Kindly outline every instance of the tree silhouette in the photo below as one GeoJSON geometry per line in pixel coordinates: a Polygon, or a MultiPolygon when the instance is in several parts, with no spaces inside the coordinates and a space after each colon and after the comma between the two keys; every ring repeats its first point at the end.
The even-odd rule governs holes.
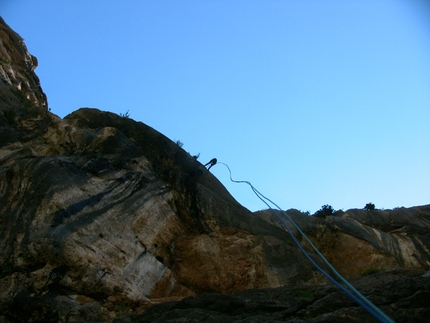
{"type": "Polygon", "coordinates": [[[323,218],[327,216],[332,215],[334,214],[334,210],[332,206],[327,204],[328,205],[323,205],[321,209],[317,211],[314,215],[316,217],[321,217],[323,218]]]}
{"type": "Polygon", "coordinates": [[[369,211],[371,210],[375,210],[375,205],[372,203],[367,203],[364,208],[364,209],[369,211]]]}

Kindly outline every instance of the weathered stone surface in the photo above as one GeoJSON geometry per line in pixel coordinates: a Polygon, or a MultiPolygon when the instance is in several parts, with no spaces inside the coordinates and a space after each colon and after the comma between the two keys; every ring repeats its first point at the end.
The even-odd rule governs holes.
{"type": "MultiPolygon", "coordinates": [[[[114,315],[103,305],[109,297],[117,296],[131,304],[143,302],[151,298],[192,295],[197,292],[208,291],[234,292],[242,289],[269,286],[280,286],[288,282],[317,282],[319,278],[292,245],[290,238],[281,230],[256,217],[238,204],[209,172],[175,144],[156,132],[154,140],[159,144],[152,144],[150,134],[153,130],[142,124],[95,110],[81,110],[61,121],[48,114],[51,119],[46,131],[42,136],[26,141],[21,139],[0,148],[1,195],[0,200],[2,219],[1,245],[2,273],[0,297],[5,300],[12,295],[20,295],[18,301],[45,305],[46,297],[59,308],[52,310],[64,320],[66,303],[77,312],[82,306],[78,300],[84,296],[98,301],[99,317],[105,318],[114,315]],[[95,120],[102,120],[105,115],[114,119],[103,127],[87,128],[84,122],[88,112],[95,120]],[[118,129],[133,129],[140,134],[144,134],[147,141],[141,144],[118,129]],[[146,157],[146,145],[153,147],[146,157]]],[[[22,138],[18,127],[16,138],[22,138]]]]}
{"type": "MultiPolygon", "coordinates": [[[[131,314],[115,319],[114,323],[129,323],[222,322],[228,323],[239,322],[292,322],[379,322],[375,317],[363,309],[332,285],[321,285],[319,286],[309,286],[285,287],[270,289],[255,289],[228,295],[216,293],[204,293],[181,300],[155,305],[142,314],[131,314]]],[[[360,289],[365,296],[378,306],[392,319],[396,322],[428,322],[430,311],[430,281],[428,277],[424,277],[422,271],[404,270],[390,270],[353,280],[353,285],[360,289]]]]}
{"type": "MultiPolygon", "coordinates": [[[[152,304],[210,292],[229,293],[249,290],[247,298],[215,294],[187,298],[182,302],[159,305],[169,313],[162,320],[178,320],[185,315],[197,321],[213,319],[230,322],[236,314],[246,321],[265,321],[268,313],[282,311],[281,320],[290,318],[322,320],[321,313],[329,308],[334,311],[331,317],[338,320],[345,315],[356,312],[347,299],[328,287],[312,287],[313,294],[321,295],[313,301],[301,296],[288,302],[275,300],[277,294],[281,296],[286,285],[294,291],[328,282],[311,265],[296,247],[292,239],[270,212],[252,213],[237,202],[216,178],[193,157],[163,135],[143,123],[96,109],[80,109],[62,119],[47,111],[47,102],[34,71],[37,62],[28,52],[19,36],[0,19],[1,51],[0,116],[0,322],[51,322],[98,321],[109,322],[122,316],[124,320],[147,320],[147,316],[138,315],[152,304]],[[269,298],[264,291],[252,289],[274,287],[269,298]],[[255,313],[249,317],[240,311],[255,313]],[[260,297],[267,297],[266,304],[260,297]]],[[[429,242],[430,205],[416,208],[381,211],[352,210],[325,219],[310,217],[295,210],[287,212],[338,270],[348,278],[355,278],[365,273],[400,267],[419,270],[429,270],[429,242]]],[[[422,287],[426,280],[416,279],[414,293],[404,295],[393,310],[425,303],[427,290],[422,287]]],[[[295,228],[289,223],[294,235],[310,250],[295,228]]],[[[422,315],[420,306],[404,315],[422,315]]],[[[147,311],[151,316],[157,308],[147,311]]],[[[391,296],[383,294],[382,300],[391,296]]],[[[377,282],[370,281],[376,288],[377,282]]]]}
{"type": "MultiPolygon", "coordinates": [[[[298,249],[271,236],[258,236],[231,228],[216,231],[208,235],[190,236],[182,236],[175,240],[173,251],[175,259],[173,269],[177,277],[188,286],[192,286],[192,289],[199,292],[214,291],[226,293],[253,288],[260,288],[270,286],[275,287],[287,284],[305,284],[310,281],[308,263],[303,261],[303,256],[294,252],[298,249]]],[[[318,281],[311,279],[312,283],[318,281]]]]}
{"type": "MultiPolygon", "coordinates": [[[[37,58],[30,54],[27,49],[22,38],[7,25],[0,16],[0,78],[2,81],[2,88],[6,85],[12,86],[18,90],[22,99],[23,96],[33,104],[47,109],[47,101],[46,96],[41,89],[39,80],[34,71],[38,65],[37,58]]],[[[1,91],[3,102],[13,101],[13,96],[1,91]]]]}
{"type": "MultiPolygon", "coordinates": [[[[296,210],[288,210],[287,213],[300,227],[318,249],[342,275],[349,279],[357,277],[367,270],[373,269],[404,268],[426,270],[430,269],[430,205],[417,207],[388,210],[362,210],[354,209],[343,212],[337,212],[337,216],[328,216],[324,218],[310,217],[296,210]]],[[[279,222],[270,211],[262,211],[255,214],[266,221],[275,225],[279,222]]],[[[301,239],[296,229],[286,218],[285,221],[297,238],[301,239]]],[[[304,245],[308,245],[306,241],[302,241],[304,245]]],[[[276,211],[282,217],[281,212],[276,211]]]]}
{"type": "MultiPolygon", "coordinates": [[[[146,302],[150,298],[187,296],[202,291],[237,291],[245,288],[281,285],[300,276],[300,282],[314,282],[320,279],[292,245],[291,240],[285,232],[262,220],[237,203],[220,183],[195,159],[166,137],[146,125],[114,114],[93,109],[81,109],[62,119],[50,113],[33,98],[42,95],[28,95],[29,88],[18,87],[7,79],[2,79],[2,88],[17,106],[2,100],[1,128],[9,135],[0,144],[0,210],[1,214],[0,249],[0,300],[6,303],[11,300],[41,309],[37,315],[48,321],[51,314],[65,320],[66,316],[84,319],[75,313],[88,303],[94,303],[93,314],[104,319],[117,314],[103,304],[113,297],[121,299],[127,304],[146,302]],[[211,267],[207,260],[204,242],[212,238],[217,244],[211,257],[213,270],[201,275],[201,271],[211,267]],[[274,247],[285,251],[289,258],[297,260],[298,265],[294,265],[275,254],[274,247]],[[231,261],[239,259],[245,264],[239,269],[231,261]],[[190,250],[196,243],[204,247],[190,250]],[[45,308],[47,303],[56,304],[53,308],[45,308]],[[63,307],[74,309],[68,315],[63,307]]],[[[12,71],[26,69],[25,80],[37,80],[31,68],[23,61],[26,51],[21,39],[3,24],[9,44],[4,49],[17,48],[9,53],[12,71]]]]}

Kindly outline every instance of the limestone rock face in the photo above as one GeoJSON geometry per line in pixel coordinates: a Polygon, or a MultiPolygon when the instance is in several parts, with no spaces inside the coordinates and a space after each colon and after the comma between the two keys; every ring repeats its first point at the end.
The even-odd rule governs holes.
{"type": "MultiPolygon", "coordinates": [[[[426,270],[430,269],[430,205],[410,208],[400,208],[392,210],[366,210],[352,209],[345,212],[338,211],[335,216],[329,216],[322,218],[310,217],[295,210],[290,210],[286,213],[296,222],[318,249],[345,278],[355,278],[369,270],[379,270],[393,268],[404,268],[426,270]]],[[[266,221],[276,225],[279,221],[268,211],[263,211],[256,214],[266,221]]],[[[286,219],[287,224],[294,230],[294,226],[286,219]]],[[[300,239],[299,234],[295,231],[296,236],[300,239]]]]}
{"type": "MultiPolygon", "coordinates": [[[[4,293],[30,289],[39,292],[52,283],[56,288],[99,299],[119,294],[133,301],[142,301],[150,297],[184,296],[205,290],[234,291],[246,288],[283,285],[289,280],[301,277],[301,282],[315,281],[307,264],[303,265],[300,253],[293,247],[287,233],[256,217],[236,202],[221,185],[204,167],[171,141],[143,124],[108,113],[89,109],[78,111],[62,120],[48,114],[46,133],[29,141],[20,140],[0,147],[1,195],[0,199],[3,226],[1,255],[4,293]],[[273,249],[275,245],[297,261],[302,270],[300,274],[294,273],[288,260],[276,259],[273,249]],[[234,259],[242,259],[245,263],[243,268],[237,268],[234,259]],[[272,269],[271,257],[278,268],[272,269]],[[54,272],[56,280],[50,281],[54,272]],[[210,270],[212,265],[219,266],[210,270]]],[[[16,138],[23,137],[17,129],[16,138]]]]}
{"type": "MultiPolygon", "coordinates": [[[[249,290],[233,294],[205,293],[185,298],[180,301],[167,302],[155,305],[142,314],[133,313],[114,320],[114,323],[154,323],[207,322],[237,323],[250,322],[288,322],[292,323],[303,322],[319,323],[324,322],[381,322],[362,308],[332,285],[321,285],[317,286],[288,286],[272,289],[249,290]]],[[[428,275],[416,270],[395,269],[355,279],[352,282],[361,292],[395,322],[427,322],[430,314],[430,281],[428,275]]]]}
{"type": "Polygon", "coordinates": [[[0,301],[9,306],[2,311],[13,317],[17,305],[34,304],[24,313],[47,322],[50,314],[65,320],[68,314],[75,319],[83,319],[81,312],[90,309],[93,320],[109,320],[116,315],[118,303],[139,306],[153,298],[182,297],[204,291],[219,291],[232,292],[247,288],[282,285],[288,282],[316,283],[320,278],[292,245],[290,237],[282,230],[260,219],[236,202],[216,178],[196,160],[172,141],[146,125],[114,114],[93,109],[81,109],[62,119],[48,112],[34,72],[34,64],[21,39],[2,22],[3,76],[1,80],[0,127],[2,134],[0,142],[0,301]],[[276,256],[274,248],[280,248],[288,254],[287,258],[276,256]],[[229,261],[236,259],[244,263],[239,268],[229,261]],[[206,254],[210,246],[213,250],[209,258],[206,254]],[[290,259],[297,259],[297,264],[291,266],[290,259]]]}
{"type": "MultiPolygon", "coordinates": [[[[143,123],[96,109],[79,109],[62,119],[47,111],[47,102],[34,71],[36,60],[28,52],[21,38],[0,20],[0,286],[0,322],[36,322],[111,321],[131,311],[140,312],[154,302],[181,298],[205,292],[231,293],[256,288],[317,285],[327,281],[311,265],[294,244],[293,240],[269,212],[252,213],[237,202],[224,187],[202,164],[165,136],[143,123]]],[[[339,216],[322,219],[311,217],[294,210],[288,212],[329,260],[348,278],[356,277],[368,270],[380,270],[398,267],[421,270],[429,270],[429,206],[388,211],[371,211],[351,210],[339,216]]],[[[311,250],[293,227],[289,224],[306,249],[311,250]]],[[[316,259],[315,253],[310,251],[311,257],[316,259]]]]}
{"type": "MultiPolygon", "coordinates": [[[[0,16],[0,79],[6,84],[12,86],[18,90],[32,103],[37,106],[47,108],[47,103],[46,96],[41,89],[39,79],[34,72],[38,64],[37,58],[30,54],[27,49],[22,38],[7,25],[0,16]]],[[[3,92],[2,98],[7,100],[7,97],[3,97],[4,93],[3,92]]]]}

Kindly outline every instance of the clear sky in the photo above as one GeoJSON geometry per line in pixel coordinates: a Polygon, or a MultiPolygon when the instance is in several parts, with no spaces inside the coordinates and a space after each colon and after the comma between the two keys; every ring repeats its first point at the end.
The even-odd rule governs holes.
{"type": "MultiPolygon", "coordinates": [[[[11,27],[23,37],[30,52],[38,58],[39,66],[36,71],[52,112],[62,117],[81,107],[92,107],[123,114],[128,111],[131,118],[149,125],[173,140],[181,140],[184,149],[194,155],[200,153],[200,161],[204,164],[214,157],[230,166],[234,179],[250,181],[257,189],[284,209],[295,208],[313,213],[328,203],[335,209],[362,208],[371,201],[379,209],[430,204],[430,2],[425,0],[284,0],[140,1],[106,0],[66,1],[0,0],[0,14],[11,27]]],[[[221,164],[210,169],[241,204],[253,211],[266,208],[247,186],[230,183],[227,169],[221,164]]]]}

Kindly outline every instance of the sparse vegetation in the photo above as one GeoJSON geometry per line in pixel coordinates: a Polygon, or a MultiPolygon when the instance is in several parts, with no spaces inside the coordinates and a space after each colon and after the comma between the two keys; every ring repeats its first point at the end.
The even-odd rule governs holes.
{"type": "Polygon", "coordinates": [[[367,203],[364,208],[364,209],[369,211],[374,210],[375,210],[375,205],[372,203],[367,203]]]}
{"type": "Polygon", "coordinates": [[[123,118],[130,118],[129,110],[127,110],[124,114],[120,113],[119,116],[123,118]]]}
{"type": "Polygon", "coordinates": [[[176,140],[175,142],[178,146],[182,148],[184,144],[184,143],[179,140],[176,140]]]}
{"type": "Polygon", "coordinates": [[[198,160],[198,159],[200,155],[200,153],[197,154],[192,157],[196,160],[198,160]]]}
{"type": "Polygon", "coordinates": [[[321,209],[316,212],[315,212],[314,216],[317,217],[325,218],[327,216],[333,215],[335,211],[334,210],[332,206],[327,204],[328,205],[323,205],[321,209]]]}

